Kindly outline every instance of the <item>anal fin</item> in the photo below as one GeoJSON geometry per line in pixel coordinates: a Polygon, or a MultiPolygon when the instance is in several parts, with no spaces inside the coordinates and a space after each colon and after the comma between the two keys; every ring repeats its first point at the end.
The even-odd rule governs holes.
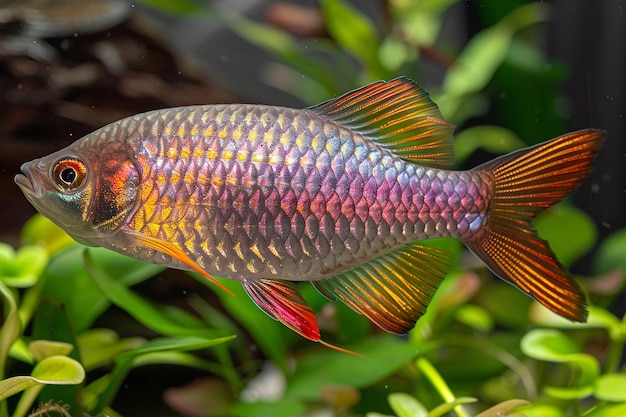
{"type": "Polygon", "coordinates": [[[380,328],[390,333],[403,334],[413,328],[417,320],[425,311],[435,292],[446,275],[450,265],[449,257],[440,249],[418,244],[409,244],[393,252],[381,256],[353,269],[336,276],[312,283],[321,293],[331,299],[339,298],[353,310],[366,316],[380,328]]]}

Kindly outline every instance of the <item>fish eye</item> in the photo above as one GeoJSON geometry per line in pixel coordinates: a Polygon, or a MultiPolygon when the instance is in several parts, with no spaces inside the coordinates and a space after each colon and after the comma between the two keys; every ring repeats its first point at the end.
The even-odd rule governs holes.
{"type": "Polygon", "coordinates": [[[85,183],[87,171],[86,166],[83,162],[75,158],[64,158],[57,162],[52,169],[52,174],[55,184],[60,191],[65,192],[71,192],[76,190],[82,186],[85,183]]]}

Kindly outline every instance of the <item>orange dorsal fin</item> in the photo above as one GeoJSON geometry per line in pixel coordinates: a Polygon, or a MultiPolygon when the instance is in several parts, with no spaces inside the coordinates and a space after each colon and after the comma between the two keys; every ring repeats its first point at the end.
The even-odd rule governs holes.
{"type": "Polygon", "coordinates": [[[495,274],[530,295],[553,312],[573,321],[586,321],[587,315],[586,299],[580,287],[560,264],[546,241],[539,237],[532,224],[533,218],[540,212],[558,202],[571,193],[591,171],[593,161],[605,138],[604,132],[590,129],[565,135],[530,148],[521,150],[489,162],[475,169],[492,177],[493,192],[486,231],[466,240],[465,244],[483,260],[495,274]]]}
{"type": "Polygon", "coordinates": [[[344,126],[355,132],[360,134],[405,159],[432,167],[447,168],[454,163],[453,148],[453,125],[444,120],[437,106],[429,97],[428,93],[413,81],[403,76],[387,82],[381,81],[373,83],[305,110],[344,126]]]}
{"type": "Polygon", "coordinates": [[[229,294],[234,295],[232,291],[225,286],[206,272],[181,249],[176,245],[170,242],[133,231],[125,231],[125,233],[146,246],[159,252],[166,254],[188,266],[189,268],[203,276],[218,286],[229,294]]]}

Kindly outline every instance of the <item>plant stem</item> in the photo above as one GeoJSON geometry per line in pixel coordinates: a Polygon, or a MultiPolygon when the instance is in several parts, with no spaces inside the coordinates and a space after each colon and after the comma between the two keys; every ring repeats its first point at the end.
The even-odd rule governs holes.
{"type": "MultiPolygon", "coordinates": [[[[445,402],[451,402],[455,400],[455,396],[439,373],[431,363],[426,358],[420,358],[416,360],[416,365],[420,371],[424,374],[441,396],[445,402]]],[[[470,417],[464,410],[462,406],[456,406],[454,409],[458,417],[470,417]]]]}

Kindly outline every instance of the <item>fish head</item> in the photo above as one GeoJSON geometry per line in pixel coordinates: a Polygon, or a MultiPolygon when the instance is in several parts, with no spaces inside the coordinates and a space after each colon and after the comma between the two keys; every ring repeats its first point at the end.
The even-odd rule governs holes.
{"type": "Polygon", "coordinates": [[[109,237],[119,230],[134,210],[136,204],[140,179],[140,175],[135,161],[130,151],[114,141],[95,141],[91,144],[88,136],[71,145],[47,156],[24,163],[21,167],[22,174],[16,175],[15,181],[31,204],[42,214],[50,219],[76,240],[84,244],[99,245],[98,241],[109,237]]]}

